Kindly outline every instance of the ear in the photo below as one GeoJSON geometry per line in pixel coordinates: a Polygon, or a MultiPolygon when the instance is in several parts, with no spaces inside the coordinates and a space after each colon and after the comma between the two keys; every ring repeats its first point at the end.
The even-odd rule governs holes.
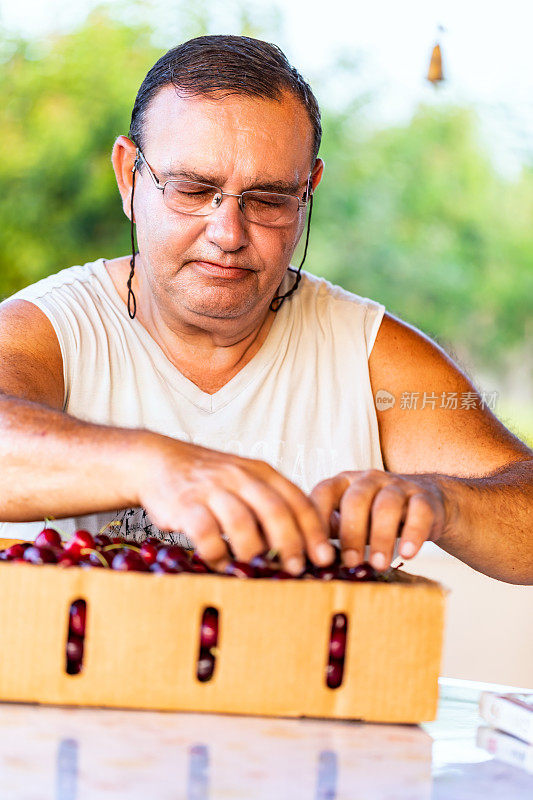
{"type": "Polygon", "coordinates": [[[325,165],[324,161],[320,158],[317,158],[311,173],[311,183],[312,191],[314,192],[318,186],[322,178],[325,165]]]}
{"type": "Polygon", "coordinates": [[[115,141],[112,152],[112,162],[119,190],[122,198],[123,210],[128,219],[130,219],[131,211],[131,196],[133,181],[133,168],[136,158],[136,146],[130,139],[125,136],[121,135],[115,141]]]}

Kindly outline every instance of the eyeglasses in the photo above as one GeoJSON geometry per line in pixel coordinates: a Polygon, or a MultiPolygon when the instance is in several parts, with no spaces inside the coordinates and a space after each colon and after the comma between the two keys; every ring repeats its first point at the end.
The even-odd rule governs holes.
{"type": "Polygon", "coordinates": [[[172,179],[161,184],[156,177],[139,148],[136,148],[136,159],[132,172],[135,170],[139,159],[144,163],[156,188],[162,191],[165,204],[171,210],[188,215],[207,216],[220,207],[224,196],[237,198],[241,212],[248,221],[271,227],[279,227],[290,224],[296,219],[301,208],[307,207],[310,194],[310,176],[307,181],[306,190],[302,199],[296,196],[264,191],[249,190],[237,195],[223,191],[218,187],[194,181],[172,179]]]}

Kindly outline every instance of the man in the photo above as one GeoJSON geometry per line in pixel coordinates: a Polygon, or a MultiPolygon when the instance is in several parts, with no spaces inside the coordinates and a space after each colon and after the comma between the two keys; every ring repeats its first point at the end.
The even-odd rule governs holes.
{"type": "MultiPolygon", "coordinates": [[[[276,47],[245,37],[213,36],[193,40],[164,55],[147,75],[136,98],[129,137],[118,136],[111,155],[125,213],[132,222],[132,255],[65,270],[6,300],[0,311],[0,406],[2,483],[0,519],[17,524],[49,516],[72,519],[118,509],[141,508],[161,531],[182,531],[209,563],[220,570],[228,560],[227,540],[241,561],[274,546],[290,572],[300,574],[305,553],[316,564],[329,564],[334,556],[328,536],[338,532],[346,565],[360,563],[368,539],[372,564],[380,571],[389,567],[397,535],[402,557],[411,559],[427,539],[488,575],[513,583],[533,582],[533,544],[531,516],[533,454],[483,406],[448,408],[439,398],[460,397],[476,390],[456,366],[429,338],[385,312],[378,303],[360,298],[289,266],[325,168],[318,154],[321,133],[318,106],[309,87],[276,47]],[[398,398],[405,392],[437,399],[407,411],[399,401],[376,410],[373,395],[398,398]],[[136,226],[138,254],[134,248],[133,221],[136,226]]],[[[0,534],[17,536],[25,528],[7,523],[0,534]]]]}

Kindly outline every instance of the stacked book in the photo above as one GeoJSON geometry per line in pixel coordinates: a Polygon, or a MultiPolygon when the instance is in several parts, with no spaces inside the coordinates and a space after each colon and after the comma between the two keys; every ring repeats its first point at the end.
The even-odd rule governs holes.
{"type": "Polygon", "coordinates": [[[533,773],[533,693],[523,694],[514,693],[500,694],[487,692],[482,692],[479,703],[480,715],[489,725],[479,727],[476,745],[491,753],[498,759],[514,765],[533,773]]]}

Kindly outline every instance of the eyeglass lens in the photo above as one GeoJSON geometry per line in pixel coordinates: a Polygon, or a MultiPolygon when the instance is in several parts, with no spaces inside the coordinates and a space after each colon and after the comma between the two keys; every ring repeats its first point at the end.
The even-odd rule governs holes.
{"type": "MultiPolygon", "coordinates": [[[[242,194],[241,207],[243,214],[247,220],[261,224],[274,226],[287,224],[296,218],[299,207],[299,199],[292,196],[266,192],[247,191],[242,194]]],[[[165,203],[170,209],[183,213],[195,215],[207,215],[217,208],[223,198],[217,188],[199,183],[188,181],[170,181],[165,184],[163,195],[165,203]]]]}

